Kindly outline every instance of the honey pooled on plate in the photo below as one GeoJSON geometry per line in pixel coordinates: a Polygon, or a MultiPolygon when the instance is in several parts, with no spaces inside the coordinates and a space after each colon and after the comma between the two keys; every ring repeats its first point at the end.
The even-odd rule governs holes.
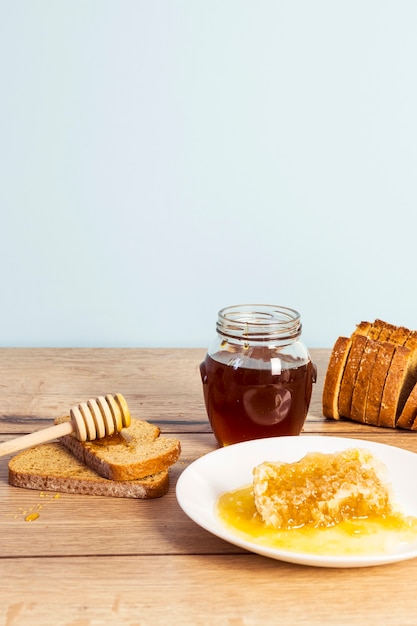
{"type": "Polygon", "coordinates": [[[266,462],[255,467],[253,484],[222,495],[217,502],[217,512],[223,523],[249,541],[279,549],[327,555],[373,554],[397,549],[400,544],[417,540],[417,519],[405,516],[395,508],[392,490],[387,478],[385,466],[368,451],[360,449],[351,449],[331,454],[311,452],[296,463],[266,462]]]}

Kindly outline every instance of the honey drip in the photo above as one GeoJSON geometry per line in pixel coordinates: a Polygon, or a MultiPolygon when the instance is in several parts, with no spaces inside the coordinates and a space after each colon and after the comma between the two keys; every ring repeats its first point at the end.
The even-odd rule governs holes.
{"type": "MultiPolygon", "coordinates": [[[[102,438],[93,441],[94,446],[106,447],[110,447],[118,445],[122,445],[128,448],[131,447],[133,438],[125,432],[121,432],[108,435],[102,438]]],[[[92,445],[87,442],[86,441],[86,446],[92,445]]]]}
{"type": "Polygon", "coordinates": [[[51,494],[51,493],[40,492],[38,497],[43,499],[43,502],[29,508],[25,508],[19,507],[18,512],[14,513],[8,513],[7,516],[16,519],[22,519],[26,522],[31,522],[35,521],[40,518],[40,512],[51,502],[60,498],[60,493],[51,494]]]}

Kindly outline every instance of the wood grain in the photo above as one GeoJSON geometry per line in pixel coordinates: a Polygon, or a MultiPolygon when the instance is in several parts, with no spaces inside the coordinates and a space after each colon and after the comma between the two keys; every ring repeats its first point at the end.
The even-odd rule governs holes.
{"type": "MultiPolygon", "coordinates": [[[[411,592],[417,575],[417,559],[383,567],[337,570],[297,566],[256,556],[215,537],[192,522],[180,509],[175,498],[176,479],[189,463],[217,447],[205,413],[198,366],[206,350],[194,349],[163,350],[131,349],[0,349],[0,441],[46,426],[75,403],[101,394],[122,392],[135,416],[157,423],[164,433],[174,433],[182,440],[182,458],[170,471],[170,491],[161,499],[146,501],[49,493],[13,488],[7,482],[7,457],[0,458],[0,570],[3,578],[0,588],[0,624],[7,626],[85,626],[118,625],[137,626],[166,624],[248,626],[270,623],[290,624],[294,626],[333,626],[335,622],[343,626],[368,624],[414,626],[417,609],[417,597],[411,592]],[[26,523],[25,518],[31,511],[40,513],[36,521],[26,523]]],[[[378,428],[344,420],[326,420],[321,413],[322,387],[330,350],[310,350],[319,370],[309,414],[301,435],[345,436],[386,443],[417,452],[417,433],[378,428]]]]}
{"type": "Polygon", "coordinates": [[[251,626],[261,624],[282,624],[294,626],[344,626],[377,624],[381,626],[415,626],[417,598],[403,582],[413,580],[415,569],[412,561],[383,567],[374,567],[358,571],[350,570],[315,569],[271,560],[252,554],[243,553],[239,555],[174,555],[168,558],[162,555],[91,558],[87,557],[59,559],[49,558],[38,559],[30,558],[5,561],[2,567],[2,596],[8,600],[0,606],[0,620],[6,626],[23,626],[27,624],[70,626],[165,626],[169,624],[182,625],[251,626]],[[23,594],[22,581],[30,582],[30,591],[26,585],[23,594]],[[54,581],[52,593],[47,581],[54,581]],[[390,593],[380,593],[389,589],[390,593]]]}

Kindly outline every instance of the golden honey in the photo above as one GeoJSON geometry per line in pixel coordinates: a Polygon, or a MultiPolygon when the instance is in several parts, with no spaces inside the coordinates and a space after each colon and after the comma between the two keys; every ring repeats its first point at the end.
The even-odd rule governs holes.
{"type": "Polygon", "coordinates": [[[235,534],[248,541],[272,548],[286,551],[333,556],[372,555],[394,551],[401,546],[417,540],[417,518],[407,517],[399,513],[392,513],[351,519],[327,527],[317,527],[305,525],[298,528],[278,529],[263,522],[255,507],[252,485],[222,494],[217,503],[217,514],[225,526],[235,534]]]}
{"type": "Polygon", "coordinates": [[[239,442],[270,437],[299,435],[304,425],[311,399],[313,385],[316,380],[316,367],[311,361],[308,350],[301,340],[301,318],[298,312],[287,307],[257,304],[227,306],[219,311],[216,327],[216,336],[200,366],[200,372],[207,415],[218,443],[223,446],[239,442]]]}

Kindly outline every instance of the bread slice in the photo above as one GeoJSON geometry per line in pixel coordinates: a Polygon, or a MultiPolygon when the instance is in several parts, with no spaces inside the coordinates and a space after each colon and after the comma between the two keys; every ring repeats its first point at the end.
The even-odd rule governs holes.
{"type": "MultiPolygon", "coordinates": [[[[374,369],[372,371],[370,379],[365,411],[365,423],[378,426],[380,417],[380,411],[385,385],[387,381],[388,374],[391,370],[391,365],[395,351],[397,345],[403,347],[410,335],[410,330],[402,326],[396,327],[392,330],[392,325],[385,323],[381,323],[386,330],[381,330],[379,338],[379,347],[374,369]],[[388,341],[381,340],[381,337],[386,337],[388,341]]],[[[389,392],[387,390],[386,397],[389,392]]]]}
{"type": "Polygon", "coordinates": [[[365,424],[368,393],[373,370],[377,359],[380,345],[379,340],[375,340],[368,338],[365,345],[360,362],[352,395],[351,409],[350,416],[352,420],[365,424]]]}
{"type": "Polygon", "coordinates": [[[322,403],[324,417],[336,419],[340,418],[338,406],[338,402],[340,386],[348,357],[351,348],[352,342],[351,338],[339,337],[336,341],[331,354],[323,386],[322,403]]]}
{"type": "Polygon", "coordinates": [[[138,480],[126,481],[113,481],[105,479],[79,461],[59,442],[53,442],[33,447],[18,454],[9,461],[9,483],[14,486],[30,489],[88,495],[148,499],[160,497],[167,493],[169,486],[169,474],[167,470],[138,480]]]}
{"type": "Polygon", "coordinates": [[[417,429],[417,383],[416,384],[406,400],[404,407],[397,421],[396,426],[400,428],[415,430],[417,429]]]}
{"type": "Polygon", "coordinates": [[[391,487],[387,481],[387,472],[385,466],[366,449],[352,448],[338,452],[327,454],[314,452],[293,463],[275,462],[265,462],[255,467],[253,479],[253,489],[256,508],[265,523],[279,529],[294,528],[304,526],[323,527],[330,526],[346,520],[375,514],[383,515],[393,511],[391,487]]]}
{"type": "MultiPolygon", "coordinates": [[[[159,437],[159,428],[145,421],[132,418],[130,426],[123,429],[120,433],[92,441],[80,442],[74,434],[62,436],[60,440],[79,460],[107,479],[116,480],[134,480],[166,470],[178,460],[181,452],[180,440],[173,438],[159,437]]],[[[70,418],[65,417],[54,421],[60,421],[70,418]]]]}
{"type": "MultiPolygon", "coordinates": [[[[351,419],[359,422],[370,423],[377,425],[379,417],[379,411],[375,410],[375,416],[372,422],[368,422],[367,418],[368,400],[368,396],[375,367],[378,370],[385,367],[385,362],[386,353],[382,350],[380,354],[381,345],[386,342],[402,345],[406,342],[410,334],[409,330],[403,327],[399,327],[376,318],[368,335],[368,340],[362,355],[352,396],[351,415],[351,419]]],[[[380,404],[382,399],[382,394],[388,370],[381,370],[381,378],[384,382],[380,387],[381,391],[378,395],[377,408],[380,404]]],[[[391,362],[391,358],[389,358],[389,365],[391,362]]]]}
{"type": "MultiPolygon", "coordinates": [[[[397,427],[407,429],[416,430],[417,426],[416,422],[417,418],[417,373],[416,373],[414,385],[407,397],[407,388],[403,393],[402,401],[405,399],[404,405],[398,418],[396,424],[397,427]]],[[[405,338],[404,345],[414,350],[417,340],[417,331],[407,331],[407,337],[405,338]]],[[[412,380],[409,383],[411,387],[412,380]]]]}
{"type": "Polygon", "coordinates": [[[368,378],[372,370],[374,362],[374,351],[377,344],[370,344],[369,341],[377,342],[382,332],[388,332],[388,326],[384,321],[376,319],[373,323],[365,321],[360,322],[351,336],[352,346],[340,388],[339,407],[340,415],[360,422],[364,421],[364,417],[367,391],[369,387],[368,378]]]}
{"type": "Polygon", "coordinates": [[[395,351],[387,376],[382,396],[378,421],[379,426],[395,428],[398,416],[401,414],[402,409],[415,381],[415,373],[417,362],[417,352],[406,346],[396,346],[395,351]]]}
{"type": "Polygon", "coordinates": [[[351,409],[353,392],[356,381],[359,366],[365,346],[367,342],[367,338],[365,335],[357,334],[353,334],[352,339],[352,344],[344,371],[340,387],[338,406],[340,416],[347,418],[351,418],[351,409]]]}
{"type": "MultiPolygon", "coordinates": [[[[373,325],[367,321],[362,321],[357,325],[355,330],[350,337],[339,337],[336,341],[333,347],[326,372],[323,388],[322,399],[323,416],[339,420],[342,415],[339,406],[339,399],[342,382],[352,345],[352,340],[355,335],[359,335],[365,337],[372,331],[373,325]]],[[[345,377],[344,388],[341,404],[342,409],[346,406],[346,412],[349,401],[345,396],[348,392],[347,386],[348,382],[345,377]]],[[[347,376],[353,376],[353,368],[350,372],[347,376]]],[[[352,360],[349,367],[352,368],[352,360]]]]}
{"type": "Polygon", "coordinates": [[[395,350],[395,345],[389,342],[382,342],[379,346],[378,353],[376,359],[377,364],[372,371],[367,395],[364,422],[371,425],[378,426],[379,415],[383,392],[388,373],[395,350]]]}

